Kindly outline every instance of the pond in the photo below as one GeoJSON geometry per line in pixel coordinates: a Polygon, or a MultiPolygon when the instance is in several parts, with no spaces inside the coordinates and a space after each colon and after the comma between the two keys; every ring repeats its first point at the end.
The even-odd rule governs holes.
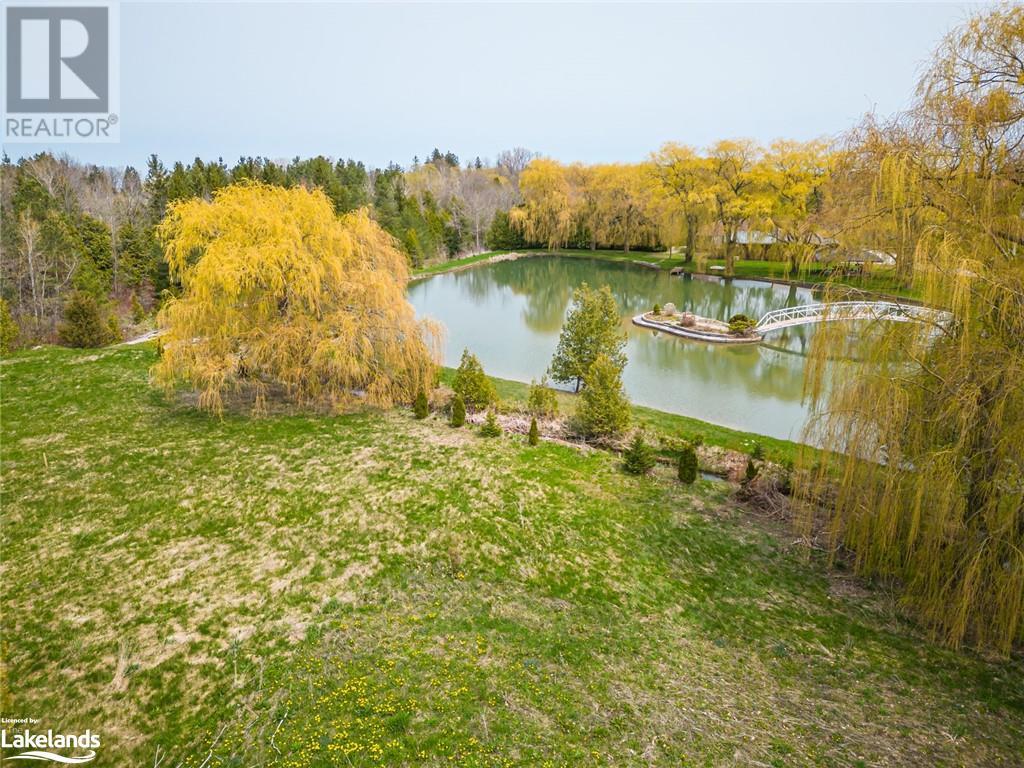
{"type": "Polygon", "coordinates": [[[803,372],[814,326],[800,326],[773,333],[760,345],[718,345],[687,340],[634,327],[629,319],[659,303],[673,302],[681,310],[724,320],[738,312],[756,318],[773,309],[815,302],[811,289],[754,281],[680,277],[634,264],[569,257],[543,256],[483,264],[467,270],[436,275],[409,285],[409,298],[420,316],[430,316],[445,325],[444,363],[456,367],[464,347],[475,353],[491,376],[528,382],[541,377],[549,365],[574,288],[585,282],[595,287],[609,285],[622,312],[623,328],[628,332],[627,363],[623,376],[625,388],[634,403],[734,428],[785,439],[797,439],[809,413],[802,401],[803,372]]]}

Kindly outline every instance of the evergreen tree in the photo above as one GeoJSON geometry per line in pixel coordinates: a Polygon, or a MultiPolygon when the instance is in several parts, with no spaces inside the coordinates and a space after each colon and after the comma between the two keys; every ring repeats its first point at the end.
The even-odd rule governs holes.
{"type": "Polygon", "coordinates": [[[132,320],[135,325],[140,324],[145,319],[146,313],[143,306],[139,300],[137,295],[133,293],[131,297],[131,303],[130,308],[132,320]]]}
{"type": "Polygon", "coordinates": [[[528,435],[528,444],[531,446],[536,446],[539,442],[539,432],[536,418],[532,417],[528,435]]]}
{"type": "Polygon", "coordinates": [[[621,368],[605,354],[600,354],[591,366],[586,376],[585,385],[578,404],[576,415],[577,426],[585,437],[614,437],[624,433],[630,422],[631,414],[628,400],[623,390],[621,378],[621,368]]]}
{"type": "Polygon", "coordinates": [[[106,343],[109,335],[108,329],[104,327],[96,297],[83,291],[75,291],[70,296],[64,308],[64,321],[59,329],[60,340],[67,346],[81,348],[99,347],[106,343]]]}
{"type": "Polygon", "coordinates": [[[642,432],[638,430],[627,448],[623,454],[624,468],[629,474],[642,475],[649,473],[656,463],[652,448],[646,442],[642,432]]]}
{"type": "Polygon", "coordinates": [[[752,481],[758,474],[758,469],[752,457],[748,457],[748,459],[745,470],[745,481],[748,482],[752,481]]]}
{"type": "Polygon", "coordinates": [[[176,162],[167,180],[166,193],[167,202],[173,202],[178,200],[187,199],[195,196],[190,180],[189,174],[181,162],[176,162]]]}
{"type": "Polygon", "coordinates": [[[456,394],[453,399],[451,409],[451,415],[450,422],[451,426],[457,428],[462,427],[465,423],[466,413],[464,400],[461,395],[456,394]]]}
{"type": "Polygon", "coordinates": [[[152,154],[147,163],[147,175],[144,185],[144,189],[149,199],[148,215],[151,223],[157,223],[163,218],[168,200],[168,181],[166,169],[158,158],[156,154],[152,154]]]}
{"type": "Polygon", "coordinates": [[[496,437],[501,435],[502,430],[497,421],[495,412],[489,409],[484,425],[481,426],[480,434],[485,437],[496,437]]]}
{"type": "Polygon", "coordinates": [[[680,452],[678,460],[678,479],[684,483],[689,484],[694,483],[697,477],[698,471],[698,462],[695,450],[693,446],[688,443],[683,446],[680,452]]]}
{"type": "Polygon", "coordinates": [[[487,407],[497,401],[497,395],[493,384],[486,375],[478,359],[466,349],[463,353],[452,385],[455,392],[461,396],[465,405],[472,409],[479,410],[487,407]]]}
{"type": "Polygon", "coordinates": [[[116,238],[119,255],[119,284],[134,287],[138,287],[153,274],[158,262],[162,260],[161,252],[155,242],[151,228],[141,225],[134,225],[130,222],[125,222],[118,229],[116,238]]]}
{"type": "Polygon", "coordinates": [[[414,414],[416,419],[425,419],[429,414],[429,407],[427,397],[425,391],[421,389],[417,393],[414,404],[414,414]]]}
{"type": "Polygon", "coordinates": [[[113,250],[110,230],[102,221],[83,213],[76,222],[65,220],[58,223],[56,216],[49,217],[45,227],[55,239],[65,240],[82,254],[82,259],[73,279],[74,289],[91,293],[100,301],[107,297],[113,285],[113,250]]]}
{"type": "Polygon", "coordinates": [[[595,291],[585,283],[574,291],[573,306],[565,321],[550,368],[552,378],[556,381],[565,383],[574,382],[577,393],[588,371],[598,356],[603,355],[621,372],[627,362],[624,351],[627,336],[623,330],[617,305],[609,287],[605,286],[595,291]]]}
{"type": "Polygon", "coordinates": [[[514,250],[526,248],[527,244],[520,232],[511,225],[508,212],[500,210],[496,211],[484,238],[484,246],[490,250],[514,250]]]}

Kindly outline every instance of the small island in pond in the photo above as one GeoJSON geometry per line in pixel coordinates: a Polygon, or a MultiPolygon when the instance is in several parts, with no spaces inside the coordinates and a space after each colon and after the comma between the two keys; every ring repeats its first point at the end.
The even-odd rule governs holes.
{"type": "Polygon", "coordinates": [[[652,311],[632,317],[634,325],[691,339],[716,343],[759,343],[763,336],[756,331],[756,321],[741,315],[734,316],[728,322],[716,319],[707,318],[688,312],[679,312],[673,303],[668,303],[663,306],[655,305],[652,311]]]}

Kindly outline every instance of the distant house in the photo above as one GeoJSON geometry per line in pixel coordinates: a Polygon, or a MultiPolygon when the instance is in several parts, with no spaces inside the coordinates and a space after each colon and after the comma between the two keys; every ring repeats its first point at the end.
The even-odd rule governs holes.
{"type": "MultiPolygon", "coordinates": [[[[777,240],[776,236],[769,232],[745,228],[741,228],[736,233],[734,243],[743,246],[759,245],[764,246],[775,244],[777,240]]],[[[710,235],[711,241],[717,245],[723,245],[725,241],[725,236],[721,224],[716,223],[710,235]]]]}
{"type": "Polygon", "coordinates": [[[736,234],[736,243],[742,245],[771,245],[777,242],[776,236],[772,233],[756,230],[741,229],[736,234]]]}
{"type": "MultiPolygon", "coordinates": [[[[734,243],[741,246],[769,246],[777,244],[786,244],[788,240],[777,232],[772,232],[744,227],[736,231],[734,243]]],[[[834,247],[839,244],[833,239],[816,233],[809,233],[801,238],[799,242],[826,248],[834,247]]],[[[725,239],[721,225],[717,224],[711,233],[711,241],[718,245],[723,245],[725,239]]]]}
{"type": "Polygon", "coordinates": [[[815,255],[815,261],[833,264],[863,266],[867,265],[886,266],[896,266],[896,254],[879,250],[863,248],[852,248],[832,247],[819,249],[815,255]]]}

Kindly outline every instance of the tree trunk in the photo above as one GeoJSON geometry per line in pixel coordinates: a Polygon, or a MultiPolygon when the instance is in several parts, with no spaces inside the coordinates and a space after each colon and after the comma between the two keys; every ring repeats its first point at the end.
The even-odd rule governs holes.
{"type": "Polygon", "coordinates": [[[696,228],[697,216],[690,214],[686,216],[687,225],[686,246],[685,262],[689,263],[693,261],[696,245],[696,228]]]}
{"type": "Polygon", "coordinates": [[[725,242],[725,275],[729,277],[734,276],[734,252],[732,239],[731,235],[727,234],[725,242]]]}

